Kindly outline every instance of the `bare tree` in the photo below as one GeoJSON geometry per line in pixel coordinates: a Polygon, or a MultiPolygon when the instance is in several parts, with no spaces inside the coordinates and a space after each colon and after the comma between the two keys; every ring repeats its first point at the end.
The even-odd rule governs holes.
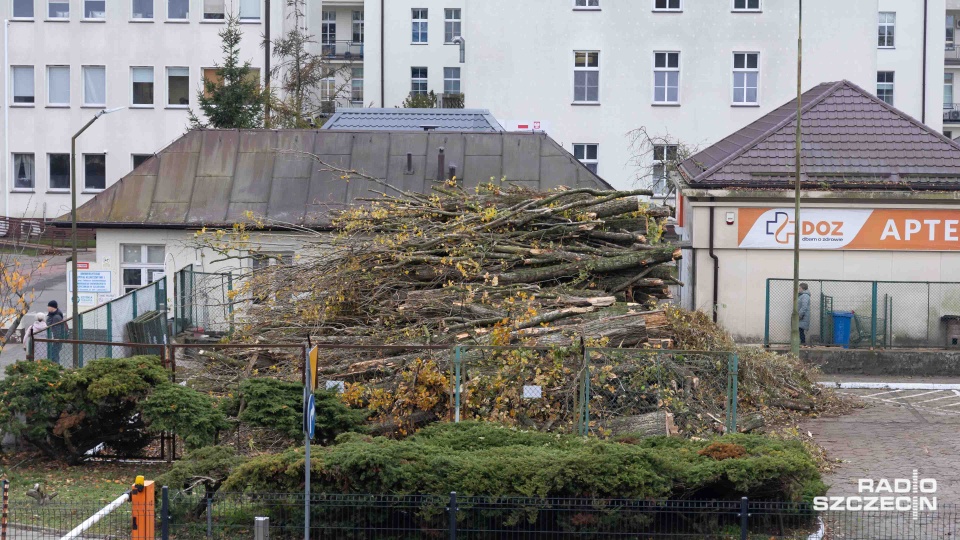
{"type": "Polygon", "coordinates": [[[631,151],[629,164],[635,168],[635,182],[640,187],[651,189],[655,194],[650,200],[670,206],[672,197],[676,193],[679,177],[679,165],[699,151],[699,147],[684,142],[667,133],[662,135],[653,135],[647,127],[640,127],[629,132],[631,151]]]}

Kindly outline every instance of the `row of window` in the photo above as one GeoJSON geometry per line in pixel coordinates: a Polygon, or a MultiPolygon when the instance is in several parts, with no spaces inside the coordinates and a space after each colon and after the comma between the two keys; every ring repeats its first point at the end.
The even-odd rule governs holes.
{"type": "MultiPolygon", "coordinates": [[[[653,163],[651,173],[652,180],[651,184],[655,195],[666,194],[668,185],[669,165],[677,161],[677,145],[658,144],[653,146],[653,163]]],[[[599,144],[593,143],[573,143],[573,156],[591,171],[596,174],[599,167],[599,144]]]]}
{"type": "MultiPolygon", "coordinates": [[[[48,20],[69,20],[71,13],[71,1],[79,1],[82,20],[105,21],[107,0],[39,0],[44,3],[44,17],[48,20]]],[[[155,14],[155,1],[164,2],[166,11],[166,20],[181,21],[190,20],[190,0],[129,0],[131,20],[142,21],[154,20],[155,14]]],[[[211,21],[225,21],[228,5],[237,5],[232,2],[228,4],[227,0],[202,0],[202,20],[211,21]]],[[[238,0],[240,19],[248,21],[260,20],[261,15],[260,0],[238,0]]],[[[35,15],[35,0],[12,0],[13,19],[33,19],[35,15]]]]}
{"type": "MultiPolygon", "coordinates": [[[[69,107],[71,103],[71,66],[49,65],[46,69],[46,105],[52,107],[69,107]]],[[[81,66],[82,94],[82,106],[105,107],[107,100],[106,66],[98,65],[81,66]]],[[[164,69],[166,97],[166,106],[176,108],[185,108],[189,106],[191,93],[189,67],[171,66],[164,69]]],[[[155,68],[151,66],[130,67],[130,102],[133,107],[151,107],[155,105],[155,68]]],[[[36,102],[35,79],[35,67],[22,66],[11,66],[13,105],[20,106],[31,106],[36,102]]],[[[203,80],[218,81],[217,68],[203,68],[201,74],[203,80]]],[[[251,76],[259,80],[259,70],[253,67],[251,76]]]]}
{"type": "MultiPolygon", "coordinates": [[[[654,55],[653,83],[653,102],[659,104],[671,104],[675,105],[680,103],[680,93],[681,53],[677,51],[656,51],[654,55]]],[[[758,52],[733,52],[733,77],[732,100],[735,105],[759,105],[759,83],[760,69],[758,52]]],[[[574,103],[585,104],[595,104],[600,102],[600,51],[574,51],[574,103]]]]}
{"type": "MultiPolygon", "coordinates": [[[[106,154],[91,153],[82,155],[81,160],[78,164],[83,175],[82,184],[84,191],[99,191],[106,188],[106,154]]],[[[13,187],[14,191],[33,191],[37,189],[36,159],[34,153],[12,153],[12,159],[13,187]]],[[[47,156],[47,190],[52,191],[68,192],[70,188],[70,153],[51,153],[47,156]]],[[[132,154],[132,168],[137,167],[152,156],[151,154],[132,154]]]]}
{"type": "MultiPolygon", "coordinates": [[[[761,0],[732,0],[732,11],[757,12],[761,11],[761,0]]],[[[683,11],[683,0],[652,0],[654,11],[683,11]]],[[[600,0],[574,0],[574,8],[584,10],[596,10],[601,9],[600,0]]]]}
{"type": "MultiPolygon", "coordinates": [[[[427,44],[429,41],[429,10],[426,8],[414,8],[411,10],[412,18],[412,32],[411,43],[416,44],[427,44]]],[[[453,43],[455,39],[462,35],[462,13],[460,8],[448,8],[444,10],[444,43],[449,44],[453,43]]]]}
{"type": "MultiPolygon", "coordinates": [[[[444,81],[443,94],[461,94],[461,68],[457,67],[444,67],[444,81]]],[[[428,67],[411,67],[411,94],[428,94],[428,67]]]]}

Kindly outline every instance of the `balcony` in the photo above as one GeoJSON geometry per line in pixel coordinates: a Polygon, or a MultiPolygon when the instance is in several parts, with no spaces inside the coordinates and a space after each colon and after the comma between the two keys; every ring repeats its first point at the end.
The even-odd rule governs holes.
{"type": "Polygon", "coordinates": [[[404,107],[409,108],[435,108],[458,109],[464,109],[465,97],[463,93],[449,93],[437,94],[432,91],[428,93],[421,93],[411,92],[404,103],[404,107]]]}
{"type": "Polygon", "coordinates": [[[321,55],[330,60],[350,61],[355,60],[362,60],[364,56],[364,43],[345,40],[343,41],[325,42],[321,43],[321,55]]]}
{"type": "Polygon", "coordinates": [[[960,103],[954,103],[952,104],[944,104],[943,115],[943,122],[953,124],[960,124],[960,103]]]}

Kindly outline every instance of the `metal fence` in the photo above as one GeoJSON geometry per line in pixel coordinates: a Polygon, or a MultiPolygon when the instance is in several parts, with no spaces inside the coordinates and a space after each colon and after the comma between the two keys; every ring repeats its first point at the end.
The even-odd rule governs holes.
{"type": "MultiPolygon", "coordinates": [[[[800,280],[809,285],[810,299],[810,327],[807,333],[807,345],[837,345],[838,340],[834,334],[834,313],[851,313],[849,348],[960,348],[960,332],[951,332],[951,321],[960,319],[960,283],[829,280],[800,280]]],[[[768,279],[766,285],[765,346],[790,344],[790,325],[793,300],[793,281],[788,279],[768,279]]]]}
{"type": "Polygon", "coordinates": [[[167,282],[165,277],[155,282],[70,318],[47,328],[44,334],[34,341],[34,357],[54,361],[66,367],[83,367],[85,361],[100,358],[121,358],[141,354],[156,354],[156,346],[164,344],[167,340],[167,282]],[[78,341],[74,342],[72,332],[74,321],[78,321],[78,341]]]}
{"type": "Polygon", "coordinates": [[[189,331],[201,334],[227,334],[233,331],[233,278],[231,273],[208,273],[196,271],[191,264],[176,273],[174,277],[174,310],[173,333],[177,335],[189,331]]]}
{"type": "MultiPolygon", "coordinates": [[[[474,419],[497,421],[540,430],[588,434],[606,434],[655,429],[666,434],[668,412],[673,424],[685,434],[695,434],[709,426],[734,433],[737,423],[737,382],[739,358],[735,353],[613,348],[489,346],[417,347],[351,346],[351,365],[363,367],[346,372],[320,367],[319,387],[344,391],[362,401],[362,387],[391,391],[400,404],[431,397],[429,409],[439,417],[456,421],[474,419]],[[384,349],[394,349],[397,359],[383,359],[384,349]]],[[[416,410],[395,410],[397,418],[382,420],[403,425],[404,418],[416,410]]],[[[340,345],[323,345],[325,350],[345,349],[340,345]]]]}

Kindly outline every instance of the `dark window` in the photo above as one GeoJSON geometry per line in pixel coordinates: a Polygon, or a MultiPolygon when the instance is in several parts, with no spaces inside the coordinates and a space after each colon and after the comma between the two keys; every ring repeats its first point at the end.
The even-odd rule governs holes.
{"type": "Polygon", "coordinates": [[[148,160],[154,156],[151,154],[133,154],[133,169],[136,170],[141,165],[148,160]]]}
{"type": "Polygon", "coordinates": [[[34,18],[34,0],[13,0],[13,18],[34,18]]]}
{"type": "Polygon", "coordinates": [[[102,190],[106,188],[105,154],[84,154],[84,190],[102,190]]]}
{"type": "Polygon", "coordinates": [[[681,0],[655,0],[655,10],[681,10],[681,0]]]}
{"type": "Polygon", "coordinates": [[[49,154],[49,189],[70,189],[70,154],[49,154]]]}

